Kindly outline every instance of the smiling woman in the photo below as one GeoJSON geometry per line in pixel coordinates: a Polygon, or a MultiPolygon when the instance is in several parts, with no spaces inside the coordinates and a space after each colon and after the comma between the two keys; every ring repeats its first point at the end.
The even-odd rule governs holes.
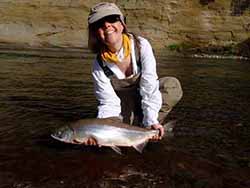
{"type": "Polygon", "coordinates": [[[112,25],[117,25],[118,28],[120,33],[125,32],[123,33],[127,33],[127,31],[123,15],[119,8],[114,4],[112,3],[100,3],[98,4],[92,8],[88,18],[89,30],[89,40],[88,44],[90,49],[97,54],[100,49],[100,45],[103,44],[101,40],[98,36],[98,34],[102,35],[104,38],[104,33],[107,35],[112,33],[109,32],[114,32],[114,30],[112,30],[112,25]]]}
{"type": "Polygon", "coordinates": [[[101,41],[108,47],[111,52],[115,52],[119,50],[122,45],[123,40],[122,35],[123,30],[124,28],[122,24],[117,16],[118,15],[110,15],[112,16],[108,16],[102,19],[100,23],[98,23],[98,26],[97,33],[101,41]]]}
{"type": "MultiPolygon", "coordinates": [[[[122,121],[126,123],[159,130],[159,135],[152,138],[159,140],[164,134],[164,129],[162,125],[165,121],[167,115],[173,107],[182,97],[182,90],[179,82],[176,78],[168,77],[158,80],[156,69],[156,62],[151,45],[145,38],[129,33],[122,13],[118,7],[113,3],[104,2],[96,5],[91,9],[88,17],[89,37],[88,46],[97,56],[93,64],[92,74],[95,87],[95,93],[96,97],[99,102],[97,118],[106,118],[117,117],[117,120],[122,121]],[[159,114],[160,109],[161,113],[159,114]]],[[[95,144],[95,140],[90,139],[86,144],[95,144]]]]}

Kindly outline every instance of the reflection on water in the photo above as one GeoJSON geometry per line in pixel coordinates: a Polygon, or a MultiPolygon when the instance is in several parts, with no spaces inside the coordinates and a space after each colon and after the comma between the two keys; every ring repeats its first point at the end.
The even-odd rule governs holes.
{"type": "Polygon", "coordinates": [[[230,60],[184,59],[159,56],[159,76],[177,76],[183,84],[184,98],[170,114],[169,119],[177,119],[176,137],[169,139],[165,139],[159,143],[150,143],[142,155],[129,148],[123,148],[123,156],[118,155],[108,148],[98,148],[75,146],[58,143],[49,137],[50,132],[68,122],[81,118],[94,117],[96,112],[96,101],[94,97],[90,70],[91,58],[60,58],[13,56],[1,56],[0,86],[0,187],[19,187],[23,188],[52,187],[203,187],[249,187],[250,152],[249,147],[249,129],[250,67],[249,62],[230,60]]]}

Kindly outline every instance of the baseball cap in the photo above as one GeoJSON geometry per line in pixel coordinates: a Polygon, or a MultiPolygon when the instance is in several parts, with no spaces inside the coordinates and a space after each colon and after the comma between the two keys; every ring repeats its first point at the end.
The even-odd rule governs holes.
{"type": "Polygon", "coordinates": [[[122,13],[118,7],[113,3],[106,2],[102,2],[97,4],[89,10],[91,11],[90,12],[88,18],[88,24],[90,25],[107,16],[116,15],[118,15],[120,18],[121,22],[125,25],[124,17],[122,13]]]}

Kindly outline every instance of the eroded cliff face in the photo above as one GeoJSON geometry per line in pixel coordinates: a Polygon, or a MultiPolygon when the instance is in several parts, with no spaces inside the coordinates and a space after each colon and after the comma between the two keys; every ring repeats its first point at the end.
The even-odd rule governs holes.
{"type": "MultiPolygon", "coordinates": [[[[210,46],[208,45],[222,46],[240,43],[250,38],[250,2],[247,0],[159,0],[117,0],[109,2],[115,2],[122,10],[127,18],[127,23],[129,30],[148,38],[155,49],[160,49],[165,48],[170,45],[186,43],[195,46],[210,46]]],[[[93,0],[0,0],[0,43],[2,47],[6,46],[47,47],[58,47],[81,48],[87,46],[87,18],[90,7],[101,1],[93,0]]]]}

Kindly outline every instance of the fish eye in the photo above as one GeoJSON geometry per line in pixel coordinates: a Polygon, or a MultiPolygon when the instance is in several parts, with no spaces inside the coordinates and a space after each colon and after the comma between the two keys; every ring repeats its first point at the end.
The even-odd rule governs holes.
{"type": "Polygon", "coordinates": [[[62,131],[58,131],[57,133],[58,137],[62,137],[62,131]]]}

